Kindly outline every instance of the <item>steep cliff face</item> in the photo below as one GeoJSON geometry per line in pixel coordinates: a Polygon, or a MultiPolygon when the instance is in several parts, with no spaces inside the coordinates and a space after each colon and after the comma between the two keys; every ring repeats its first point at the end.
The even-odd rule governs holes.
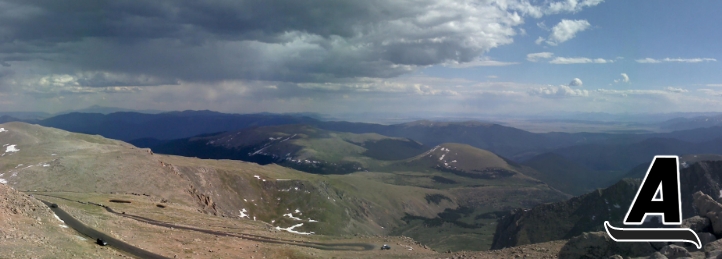
{"type": "MultiPolygon", "coordinates": [[[[531,209],[516,209],[500,220],[495,233],[492,249],[571,238],[584,232],[597,231],[603,230],[603,222],[608,221],[620,224],[628,209],[641,183],[641,179],[624,179],[605,189],[600,189],[596,191],[561,202],[540,205],[531,209]]],[[[719,200],[722,183],[722,161],[701,161],[692,163],[683,163],[680,167],[680,178],[683,219],[697,215],[693,206],[693,193],[699,191],[719,200]]]]}

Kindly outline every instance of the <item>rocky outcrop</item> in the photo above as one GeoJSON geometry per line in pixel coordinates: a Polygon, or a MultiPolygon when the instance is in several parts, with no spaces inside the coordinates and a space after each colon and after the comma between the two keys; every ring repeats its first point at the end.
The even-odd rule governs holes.
{"type": "MultiPolygon", "coordinates": [[[[597,231],[603,230],[603,221],[609,221],[613,224],[620,224],[629,207],[639,187],[640,180],[624,179],[614,185],[604,189],[570,199],[562,202],[540,205],[531,209],[519,209],[512,211],[510,215],[501,219],[498,223],[493,242],[492,249],[564,239],[568,239],[584,232],[597,231]]],[[[698,215],[709,220],[709,230],[705,220],[687,223],[693,228],[702,228],[695,231],[713,233],[720,238],[722,234],[722,205],[716,201],[715,197],[719,197],[722,184],[722,161],[700,161],[681,169],[680,176],[682,207],[683,218],[690,218],[698,215]],[[702,200],[696,200],[703,194],[708,196],[702,200]]]]}
{"type": "Polygon", "coordinates": [[[708,195],[701,192],[697,192],[692,195],[693,199],[693,207],[700,215],[684,219],[680,227],[689,228],[696,232],[704,247],[701,251],[691,244],[685,243],[655,243],[639,242],[635,243],[627,242],[613,242],[605,232],[587,232],[569,240],[560,251],[559,258],[602,258],[614,255],[620,255],[625,258],[630,257],[665,258],[722,258],[722,240],[718,230],[714,225],[722,225],[722,220],[719,216],[722,211],[722,205],[708,195]],[[713,234],[707,231],[714,231],[713,234]]]}
{"type": "Polygon", "coordinates": [[[204,212],[209,213],[213,215],[218,215],[218,209],[216,204],[212,199],[211,197],[202,193],[192,185],[190,185],[188,191],[196,200],[203,209],[201,210],[204,212]]]}
{"type": "Polygon", "coordinates": [[[573,238],[560,250],[559,259],[594,258],[605,258],[616,255],[620,255],[625,258],[632,256],[635,257],[646,256],[655,252],[655,249],[648,243],[616,242],[611,239],[605,232],[588,232],[573,238]]]}

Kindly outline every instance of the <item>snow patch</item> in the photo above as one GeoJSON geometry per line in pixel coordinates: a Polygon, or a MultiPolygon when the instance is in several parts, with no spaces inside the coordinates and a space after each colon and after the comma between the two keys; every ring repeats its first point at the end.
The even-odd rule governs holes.
{"type": "Polygon", "coordinates": [[[7,153],[8,152],[17,152],[20,150],[16,148],[16,145],[8,145],[5,152],[7,153]]]}
{"type": "Polygon", "coordinates": [[[62,225],[58,225],[63,228],[68,228],[68,226],[63,224],[62,225]]]}
{"type": "Polygon", "coordinates": [[[301,213],[302,212],[298,209],[297,209],[293,212],[297,213],[301,213]]]}
{"type": "Polygon", "coordinates": [[[439,160],[443,160],[443,159],[445,156],[445,154],[443,154],[439,159],[439,160]]]}
{"type": "Polygon", "coordinates": [[[314,232],[301,232],[293,230],[294,228],[298,227],[303,226],[303,223],[300,223],[287,228],[276,227],[277,230],[286,231],[290,233],[292,233],[304,235],[308,235],[315,234],[314,232]]]}
{"type": "Polygon", "coordinates": [[[293,213],[286,213],[288,214],[283,214],[283,216],[285,216],[295,220],[301,221],[303,219],[296,217],[295,217],[291,214],[293,213]]]}
{"type": "Polygon", "coordinates": [[[260,180],[262,178],[258,175],[254,175],[254,179],[255,178],[260,180]]]}
{"type": "Polygon", "coordinates": [[[62,220],[54,213],[53,215],[54,215],[56,219],[60,221],[60,222],[64,224],[65,222],[62,220]]]}
{"type": "Polygon", "coordinates": [[[240,214],[239,217],[242,218],[249,218],[249,219],[251,218],[247,215],[249,214],[246,214],[247,210],[244,208],[241,210],[239,210],[240,214]]]}
{"type": "Polygon", "coordinates": [[[2,178],[0,178],[0,183],[5,184],[7,184],[7,180],[6,180],[2,178]]]}
{"type": "Polygon", "coordinates": [[[308,221],[309,222],[313,223],[314,222],[319,222],[315,220],[309,218],[308,221]]]}
{"type": "Polygon", "coordinates": [[[4,128],[0,128],[0,132],[6,132],[8,131],[4,128]]]}

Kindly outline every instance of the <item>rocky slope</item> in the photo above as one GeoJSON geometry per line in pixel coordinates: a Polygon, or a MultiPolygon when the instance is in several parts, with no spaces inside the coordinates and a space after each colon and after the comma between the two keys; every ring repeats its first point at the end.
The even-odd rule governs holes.
{"type": "MultiPolygon", "coordinates": [[[[603,221],[609,221],[614,224],[621,221],[626,213],[639,186],[640,180],[625,179],[610,187],[567,200],[562,202],[540,205],[529,210],[519,209],[512,211],[511,215],[507,216],[500,220],[494,240],[493,249],[554,240],[571,238],[585,232],[603,230],[603,221]]],[[[680,161],[680,177],[683,218],[688,218],[696,215],[694,207],[693,193],[700,191],[715,198],[720,198],[722,182],[722,161],[701,161],[693,156],[683,156],[680,161]]]]}
{"type": "Polygon", "coordinates": [[[95,247],[92,242],[78,235],[55,216],[50,209],[39,201],[4,184],[0,184],[0,257],[9,258],[115,258],[123,256],[114,250],[95,247]]]}
{"type": "Polygon", "coordinates": [[[722,217],[722,205],[708,195],[701,192],[697,192],[692,195],[695,216],[684,219],[681,227],[689,228],[696,232],[703,245],[701,250],[688,243],[655,243],[641,242],[629,243],[613,241],[605,232],[587,232],[571,239],[562,247],[559,253],[559,258],[565,259],[580,258],[626,258],[630,257],[647,258],[719,258],[722,254],[722,217]]]}

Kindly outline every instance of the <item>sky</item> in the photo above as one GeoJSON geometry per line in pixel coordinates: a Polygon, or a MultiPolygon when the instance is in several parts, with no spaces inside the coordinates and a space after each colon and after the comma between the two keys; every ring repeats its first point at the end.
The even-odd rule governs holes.
{"type": "Polygon", "coordinates": [[[633,113],[722,112],[722,29],[722,1],[670,1],[573,0],[551,1],[515,0],[478,1],[470,0],[318,0],[314,1],[280,0],[239,1],[89,0],[70,1],[0,0],[0,111],[40,111],[52,113],[96,105],[145,110],[212,110],[237,113],[280,112],[424,114],[548,114],[578,112],[633,113]]]}

